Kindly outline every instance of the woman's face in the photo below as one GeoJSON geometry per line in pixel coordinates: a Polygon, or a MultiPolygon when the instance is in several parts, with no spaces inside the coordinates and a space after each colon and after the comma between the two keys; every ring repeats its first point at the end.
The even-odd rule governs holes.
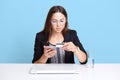
{"type": "Polygon", "coordinates": [[[52,32],[59,33],[61,33],[65,26],[66,22],[66,18],[62,13],[58,12],[56,12],[56,14],[55,12],[51,18],[51,22],[52,32]]]}

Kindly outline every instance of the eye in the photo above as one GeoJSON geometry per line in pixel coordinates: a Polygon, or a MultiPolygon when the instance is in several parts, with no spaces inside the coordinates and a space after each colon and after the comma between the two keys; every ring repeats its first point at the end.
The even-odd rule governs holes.
{"type": "Polygon", "coordinates": [[[53,23],[57,23],[57,20],[52,20],[51,22],[53,23]]]}
{"type": "Polygon", "coordinates": [[[64,20],[60,20],[60,22],[64,22],[64,20]]]}

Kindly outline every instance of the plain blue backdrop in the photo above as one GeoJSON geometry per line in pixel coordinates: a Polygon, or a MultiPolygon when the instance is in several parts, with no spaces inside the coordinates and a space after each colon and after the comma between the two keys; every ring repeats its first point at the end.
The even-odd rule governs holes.
{"type": "MultiPolygon", "coordinates": [[[[120,63],[120,12],[120,0],[42,0],[0,0],[0,63],[31,63],[33,57],[35,36],[37,32],[41,31],[43,28],[46,17],[49,10],[53,5],[60,5],[64,7],[67,11],[69,19],[69,28],[74,29],[76,30],[80,40],[82,43],[84,47],[95,60],[95,63],[120,63]]],[[[76,58],[76,62],[77,64],[77,60],[76,58]]]]}

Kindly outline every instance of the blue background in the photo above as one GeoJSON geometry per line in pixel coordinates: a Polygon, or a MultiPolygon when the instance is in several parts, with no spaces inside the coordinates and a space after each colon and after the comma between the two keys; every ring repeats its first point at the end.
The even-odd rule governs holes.
{"type": "Polygon", "coordinates": [[[42,0],[44,1],[38,0],[0,0],[0,63],[31,63],[33,57],[34,49],[34,42],[36,33],[42,30],[44,25],[45,20],[49,9],[54,5],[60,5],[64,7],[67,11],[69,19],[69,28],[77,30],[78,36],[84,47],[95,60],[95,63],[120,63],[120,12],[120,0],[42,0]]]}

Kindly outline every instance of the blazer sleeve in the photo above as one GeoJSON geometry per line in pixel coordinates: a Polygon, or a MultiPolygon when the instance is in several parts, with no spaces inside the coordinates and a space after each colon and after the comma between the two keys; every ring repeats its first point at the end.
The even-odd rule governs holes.
{"type": "Polygon", "coordinates": [[[41,40],[40,42],[40,38],[38,34],[38,32],[36,35],[34,47],[34,54],[32,62],[33,63],[41,57],[43,53],[43,46],[41,40]]]}
{"type": "MultiPolygon", "coordinates": [[[[87,57],[87,54],[84,48],[77,35],[77,32],[74,30],[72,34],[73,38],[73,43],[80,48],[80,50],[84,52],[86,55],[87,57]]],[[[87,62],[87,58],[86,61],[80,64],[85,64],[87,62]]]]}

